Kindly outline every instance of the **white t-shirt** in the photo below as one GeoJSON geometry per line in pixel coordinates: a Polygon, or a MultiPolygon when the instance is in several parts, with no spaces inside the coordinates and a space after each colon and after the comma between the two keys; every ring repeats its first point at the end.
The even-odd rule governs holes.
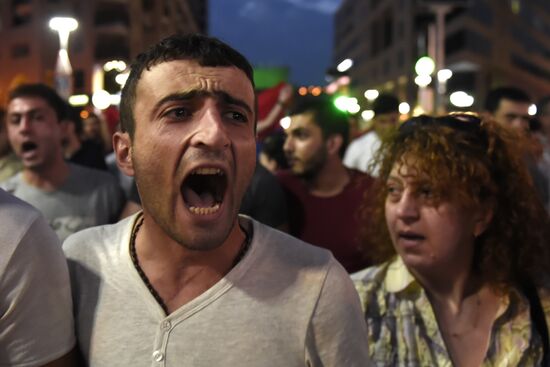
{"type": "Polygon", "coordinates": [[[227,366],[250,367],[337,366],[366,366],[368,355],[366,328],[356,292],[347,273],[328,251],[314,247],[244,216],[240,217],[241,224],[253,234],[250,247],[244,258],[222,279],[203,294],[167,316],[148,290],[133,265],[129,253],[130,232],[138,216],[134,215],[118,224],[87,229],[69,237],[63,245],[69,261],[76,315],[77,335],[81,350],[90,367],[101,366],[185,366],[204,367],[227,366]]]}
{"type": "Polygon", "coordinates": [[[359,170],[368,173],[373,177],[377,177],[379,168],[375,167],[371,171],[369,166],[372,162],[377,151],[380,147],[381,143],[380,139],[375,131],[371,131],[359,137],[352,141],[349,145],[344,156],[343,162],[345,166],[359,170]]]}
{"type": "Polygon", "coordinates": [[[72,349],[75,343],[69,280],[66,261],[61,249],[59,240],[38,211],[20,200],[0,190],[0,366],[41,366],[66,354],[72,349]]]}

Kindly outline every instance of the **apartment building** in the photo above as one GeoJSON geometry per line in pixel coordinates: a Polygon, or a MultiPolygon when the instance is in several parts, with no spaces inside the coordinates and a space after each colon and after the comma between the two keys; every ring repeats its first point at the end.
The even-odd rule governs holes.
{"type": "Polygon", "coordinates": [[[78,29],[71,33],[69,43],[69,56],[73,71],[73,88],[75,94],[90,94],[97,88],[104,88],[113,93],[118,87],[114,81],[114,74],[103,71],[103,65],[109,60],[121,60],[127,63],[138,53],[148,46],[163,37],[174,32],[207,32],[207,0],[91,0],[87,1],[69,0],[7,0],[0,2],[0,47],[0,104],[4,103],[7,91],[12,87],[22,82],[42,82],[54,86],[55,69],[59,44],[58,34],[48,27],[49,19],[55,16],[72,16],[79,22],[78,29]]]}
{"type": "Polygon", "coordinates": [[[469,0],[455,1],[405,0],[344,0],[335,15],[334,51],[333,59],[334,65],[346,58],[352,58],[355,65],[348,71],[352,81],[351,86],[358,95],[367,89],[375,89],[394,93],[404,100],[415,104],[417,96],[417,87],[414,82],[415,75],[414,64],[419,57],[426,55],[434,56],[435,35],[433,31],[435,22],[434,4],[447,4],[448,8],[445,16],[444,45],[444,67],[453,70],[453,76],[447,83],[447,93],[462,90],[475,97],[473,108],[480,108],[483,104],[483,99],[488,89],[500,85],[514,85],[524,88],[535,98],[550,94],[550,3],[546,0],[469,0]]]}

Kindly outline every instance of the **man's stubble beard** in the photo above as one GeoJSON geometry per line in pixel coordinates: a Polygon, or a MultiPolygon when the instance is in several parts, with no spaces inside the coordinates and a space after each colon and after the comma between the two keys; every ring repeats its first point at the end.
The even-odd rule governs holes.
{"type": "Polygon", "coordinates": [[[297,174],[300,177],[306,181],[310,181],[314,180],[325,165],[327,160],[328,153],[326,148],[323,143],[319,148],[310,158],[307,162],[304,162],[304,168],[302,172],[297,174]]]}

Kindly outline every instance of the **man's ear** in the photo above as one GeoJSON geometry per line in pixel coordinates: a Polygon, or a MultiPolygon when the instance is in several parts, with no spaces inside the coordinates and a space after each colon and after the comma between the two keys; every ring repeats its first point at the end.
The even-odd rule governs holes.
{"type": "Polygon", "coordinates": [[[326,142],[327,152],[328,150],[329,155],[339,155],[339,152],[341,147],[343,143],[343,138],[341,135],[335,134],[330,136],[329,136],[326,142]]]}
{"type": "Polygon", "coordinates": [[[134,170],[132,158],[132,144],[130,136],[127,132],[116,132],[113,136],[113,145],[117,164],[120,170],[125,174],[129,176],[134,176],[134,170]]]}
{"type": "Polygon", "coordinates": [[[71,135],[73,135],[75,129],[74,128],[74,124],[67,120],[60,120],[59,123],[59,129],[61,136],[63,140],[68,138],[71,135]]]}

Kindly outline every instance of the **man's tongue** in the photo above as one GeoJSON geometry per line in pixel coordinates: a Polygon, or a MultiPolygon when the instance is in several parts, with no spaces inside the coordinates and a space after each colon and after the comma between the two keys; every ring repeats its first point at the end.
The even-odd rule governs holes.
{"type": "Polygon", "coordinates": [[[199,194],[190,188],[184,186],[183,191],[184,198],[187,204],[192,207],[206,208],[213,207],[215,203],[214,197],[210,191],[206,190],[199,194]]]}

